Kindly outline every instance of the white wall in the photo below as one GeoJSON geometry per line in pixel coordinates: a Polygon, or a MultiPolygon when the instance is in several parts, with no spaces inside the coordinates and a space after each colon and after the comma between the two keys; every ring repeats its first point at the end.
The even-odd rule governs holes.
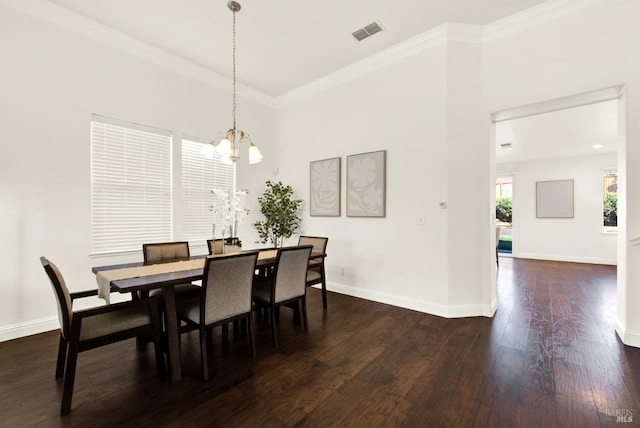
{"type": "Polygon", "coordinates": [[[617,233],[602,233],[602,173],[604,169],[616,168],[617,154],[596,155],[500,164],[497,167],[497,175],[514,175],[514,228],[517,235],[514,239],[514,257],[616,265],[617,233]],[[574,218],[563,219],[536,218],[536,182],[563,179],[574,179],[574,218]]]}
{"type": "Polygon", "coordinates": [[[292,184],[305,201],[309,199],[309,162],[334,157],[342,157],[342,218],[310,217],[305,206],[303,233],[329,237],[327,265],[329,289],[434,313],[445,313],[448,300],[447,233],[447,211],[438,209],[438,202],[447,200],[446,133],[446,50],[443,45],[438,47],[397,62],[306,99],[279,109],[276,122],[277,162],[280,172],[279,179],[292,184]],[[376,150],[387,150],[387,194],[385,218],[346,218],[346,156],[376,150]],[[424,225],[417,225],[420,215],[427,219],[424,225]]]}
{"type": "Polygon", "coordinates": [[[490,191],[489,119],[477,115],[483,105],[481,72],[482,62],[480,44],[453,42],[444,43],[382,67],[298,102],[291,103],[278,110],[276,129],[278,164],[283,179],[301,188],[308,200],[309,162],[339,156],[343,161],[342,204],[346,205],[346,161],[348,155],[379,150],[387,150],[387,212],[385,218],[348,218],[343,209],[341,218],[315,218],[305,213],[304,233],[329,237],[327,266],[330,290],[445,316],[490,315],[495,307],[495,294],[485,293],[489,288],[491,263],[491,245],[486,239],[483,227],[490,224],[491,216],[483,204],[490,191]],[[447,202],[447,209],[440,209],[439,202],[447,202]],[[420,217],[425,219],[425,225],[417,224],[420,217]]]}
{"type": "MultiPolygon", "coordinates": [[[[7,8],[0,6],[0,56],[2,60],[0,84],[0,122],[2,138],[0,144],[0,233],[4,249],[0,258],[0,341],[57,327],[56,305],[50,286],[39,261],[40,256],[46,256],[59,266],[72,290],[96,288],[95,278],[91,273],[91,266],[141,259],[141,253],[134,256],[113,258],[90,258],[90,114],[94,113],[161,128],[172,130],[177,142],[182,133],[210,139],[230,127],[231,94],[97,42],[89,38],[7,8]]],[[[251,125],[251,135],[265,155],[265,161],[248,176],[242,164],[238,169],[243,178],[239,184],[262,182],[273,165],[274,110],[240,97],[238,111],[240,121],[251,125]]]]}

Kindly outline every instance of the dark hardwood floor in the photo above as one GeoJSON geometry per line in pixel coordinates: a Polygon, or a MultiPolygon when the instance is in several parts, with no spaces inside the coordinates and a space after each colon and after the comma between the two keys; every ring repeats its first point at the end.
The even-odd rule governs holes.
{"type": "Polygon", "coordinates": [[[373,302],[331,293],[327,312],[322,311],[321,292],[309,288],[309,335],[293,323],[292,314],[283,308],[280,323],[281,346],[277,351],[271,348],[268,322],[256,320],[258,358],[251,360],[244,339],[222,346],[219,331],[209,359],[212,380],[200,381],[197,331],[182,336],[183,380],[172,385],[156,375],[152,348],[138,354],[133,340],[80,354],[71,415],[59,417],[62,382],[54,380],[57,337],[56,331],[0,343],[0,426],[77,427],[177,427],[226,426],[249,427],[331,426],[488,427],[592,427],[617,425],[617,415],[633,417],[628,426],[640,425],[640,349],[623,346],[615,334],[616,276],[615,267],[502,258],[498,275],[499,308],[494,318],[446,319],[373,302]]]}

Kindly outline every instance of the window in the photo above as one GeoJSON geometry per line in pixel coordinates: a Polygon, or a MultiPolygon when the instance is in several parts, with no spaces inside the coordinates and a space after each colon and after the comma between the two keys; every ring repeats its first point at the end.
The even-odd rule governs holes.
{"type": "Polygon", "coordinates": [[[143,243],[169,241],[172,236],[171,132],[94,115],[91,122],[91,235],[92,241],[91,248],[92,254],[100,254],[140,250],[143,243]]]}
{"type": "Polygon", "coordinates": [[[513,188],[512,179],[509,177],[505,178],[498,178],[496,181],[496,190],[495,194],[497,199],[502,198],[512,198],[512,192],[513,188]]]}
{"type": "Polygon", "coordinates": [[[603,179],[602,183],[603,187],[603,232],[613,232],[617,231],[617,170],[605,170],[603,173],[603,179]]]}
{"type": "Polygon", "coordinates": [[[195,243],[204,243],[206,239],[211,239],[215,234],[218,238],[223,236],[223,226],[221,216],[214,216],[213,208],[216,202],[212,193],[212,189],[221,189],[231,195],[235,189],[235,165],[222,164],[219,153],[215,153],[213,159],[208,159],[202,155],[203,142],[196,141],[192,139],[183,139],[182,144],[182,239],[195,243]]]}

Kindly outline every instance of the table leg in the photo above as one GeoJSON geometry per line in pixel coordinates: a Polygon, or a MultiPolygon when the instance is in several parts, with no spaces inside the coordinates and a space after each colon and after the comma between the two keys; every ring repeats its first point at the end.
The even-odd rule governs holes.
{"type": "Polygon", "coordinates": [[[170,381],[174,382],[182,379],[181,368],[179,341],[180,340],[179,333],[177,315],[176,310],[175,291],[173,286],[163,287],[165,302],[165,325],[167,336],[168,355],[169,365],[169,371],[170,381]]]}

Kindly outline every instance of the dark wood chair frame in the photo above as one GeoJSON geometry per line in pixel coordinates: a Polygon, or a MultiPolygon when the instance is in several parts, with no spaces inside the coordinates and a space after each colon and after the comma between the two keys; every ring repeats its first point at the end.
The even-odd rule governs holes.
{"type": "MultiPolygon", "coordinates": [[[[228,323],[233,322],[236,326],[238,321],[242,321],[243,326],[246,324],[250,348],[250,355],[255,358],[256,352],[255,341],[252,328],[252,309],[247,312],[227,318],[219,320],[209,324],[201,323],[195,323],[191,320],[185,317],[179,317],[180,320],[185,321],[187,326],[179,328],[181,333],[197,329],[199,333],[201,360],[201,368],[203,376],[203,380],[207,381],[209,377],[207,358],[207,349],[212,346],[212,339],[211,330],[215,327],[222,326],[224,336],[228,335],[228,323]]],[[[211,266],[218,260],[241,257],[254,256],[254,262],[252,271],[255,271],[255,266],[257,262],[258,252],[230,254],[226,256],[215,258],[208,258],[205,263],[203,274],[200,310],[200,320],[205,320],[205,304],[207,296],[207,280],[211,266]]]]}
{"type": "Polygon", "coordinates": [[[279,248],[273,273],[269,278],[270,288],[270,302],[265,302],[253,299],[257,308],[266,307],[269,313],[272,332],[272,336],[273,346],[277,348],[278,344],[277,327],[280,306],[286,306],[298,311],[301,316],[301,320],[305,333],[308,332],[308,322],[306,306],[306,292],[299,296],[279,302],[275,302],[275,294],[281,255],[283,252],[300,250],[304,249],[308,250],[309,257],[313,248],[312,245],[279,248]]]}
{"type": "MultiPolygon", "coordinates": [[[[55,375],[56,379],[64,377],[64,384],[61,408],[61,416],[70,413],[76,370],[78,353],[142,335],[152,335],[155,347],[156,362],[160,375],[165,372],[164,361],[160,347],[161,341],[161,326],[157,298],[151,298],[141,299],[74,311],[72,319],[70,319],[64,292],[56,274],[45,257],[41,257],[41,262],[53,287],[58,304],[62,319],[55,375]],[[106,335],[80,341],[80,336],[83,320],[93,316],[135,307],[146,306],[150,312],[151,323],[146,325],[116,332],[106,335]]],[[[98,289],[85,291],[69,293],[71,300],[97,295],[98,289]]]]}
{"type": "MultiPolygon", "coordinates": [[[[321,284],[322,290],[322,294],[323,308],[327,309],[327,291],[326,286],[325,263],[325,257],[323,257],[317,264],[313,264],[313,259],[310,263],[309,269],[320,274],[320,278],[307,281],[307,287],[312,286],[317,284],[321,284]]],[[[324,244],[321,250],[324,255],[326,253],[326,249],[328,242],[328,238],[326,237],[305,236],[301,235],[299,238],[299,243],[304,238],[317,239],[324,240],[324,244]]]]}

